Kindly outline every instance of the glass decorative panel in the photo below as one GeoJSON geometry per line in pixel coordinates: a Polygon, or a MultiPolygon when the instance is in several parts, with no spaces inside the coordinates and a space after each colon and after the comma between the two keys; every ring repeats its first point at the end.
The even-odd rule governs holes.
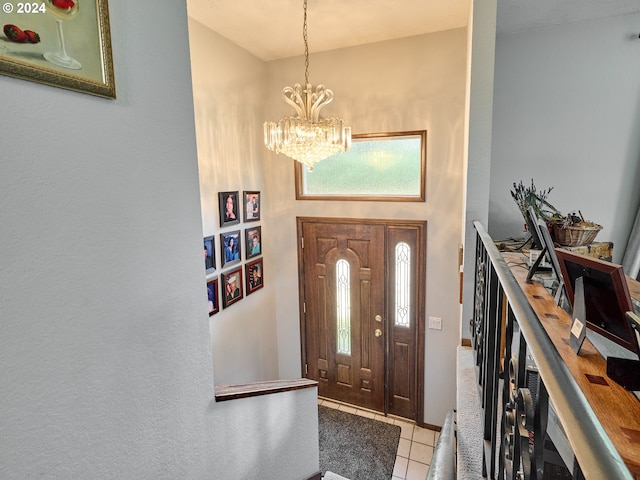
{"type": "Polygon", "coordinates": [[[336,265],[337,328],[337,352],[343,354],[351,355],[351,332],[350,303],[350,265],[345,259],[339,259],[336,265]]]}
{"type": "Polygon", "coordinates": [[[410,293],[411,287],[410,263],[411,259],[411,251],[409,245],[403,242],[396,244],[395,254],[395,326],[410,327],[410,316],[409,318],[411,297],[410,293]]]}
{"type": "Polygon", "coordinates": [[[296,165],[296,191],[298,199],[353,200],[386,200],[424,201],[425,170],[426,160],[426,131],[395,133],[354,135],[351,149],[345,153],[337,154],[317,163],[311,173],[301,165],[296,165]]]}

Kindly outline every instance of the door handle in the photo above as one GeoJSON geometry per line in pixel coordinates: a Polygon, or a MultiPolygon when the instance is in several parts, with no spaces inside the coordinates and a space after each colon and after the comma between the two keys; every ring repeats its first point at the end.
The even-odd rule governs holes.
{"type": "Polygon", "coordinates": [[[376,329],[374,333],[376,337],[380,337],[382,334],[382,330],[380,329],[376,329]]]}

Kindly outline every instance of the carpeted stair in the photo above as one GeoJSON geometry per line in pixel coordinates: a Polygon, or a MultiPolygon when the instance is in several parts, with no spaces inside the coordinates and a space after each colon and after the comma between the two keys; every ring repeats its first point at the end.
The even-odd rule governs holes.
{"type": "Polygon", "coordinates": [[[329,471],[327,471],[323,478],[323,480],[348,480],[348,479],[344,477],[329,471]]]}
{"type": "Polygon", "coordinates": [[[476,376],[472,349],[469,347],[457,346],[457,353],[457,480],[478,480],[482,478],[483,437],[481,420],[482,414],[476,376]]]}

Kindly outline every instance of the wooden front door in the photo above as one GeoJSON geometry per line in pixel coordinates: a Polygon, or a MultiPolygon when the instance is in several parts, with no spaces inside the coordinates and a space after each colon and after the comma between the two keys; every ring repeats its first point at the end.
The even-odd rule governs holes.
{"type": "Polygon", "coordinates": [[[419,292],[424,290],[424,284],[418,277],[423,273],[424,251],[419,247],[424,234],[424,222],[411,222],[404,224],[374,221],[298,218],[300,271],[303,361],[308,378],[319,381],[319,395],[386,413],[391,413],[413,419],[422,418],[421,391],[423,368],[419,360],[424,343],[418,338],[424,324],[418,321],[424,300],[419,292]]]}

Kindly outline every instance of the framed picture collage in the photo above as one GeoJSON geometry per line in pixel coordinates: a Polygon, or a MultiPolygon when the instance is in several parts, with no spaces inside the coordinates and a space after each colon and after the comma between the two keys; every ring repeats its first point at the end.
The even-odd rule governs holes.
{"type": "Polygon", "coordinates": [[[261,220],[261,193],[257,191],[244,191],[241,197],[239,191],[218,192],[220,233],[216,242],[216,235],[204,237],[204,251],[209,311],[209,317],[220,311],[220,306],[227,308],[264,286],[262,247],[263,243],[261,226],[252,224],[261,220]],[[221,272],[218,277],[217,271],[218,259],[221,272]],[[242,223],[248,224],[243,228],[239,228],[242,223]]]}

